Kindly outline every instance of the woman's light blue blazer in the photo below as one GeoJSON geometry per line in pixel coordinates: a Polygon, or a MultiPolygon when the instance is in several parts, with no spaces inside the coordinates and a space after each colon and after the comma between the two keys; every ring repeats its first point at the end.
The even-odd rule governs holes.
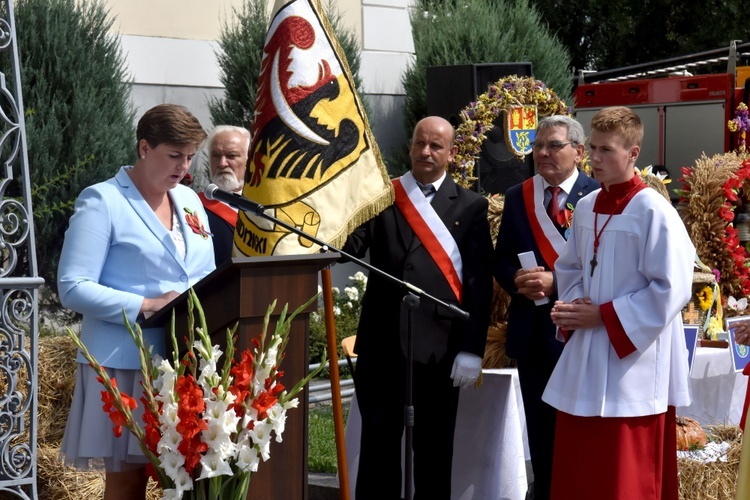
{"type": "MultiPolygon", "coordinates": [[[[143,299],[156,297],[171,290],[181,293],[210,273],[215,268],[212,240],[193,232],[185,221],[186,208],[193,212],[209,232],[208,221],[199,198],[189,187],[179,185],[168,192],[178,213],[186,245],[185,260],[181,257],[168,231],[141,195],[126,172],[130,167],[122,167],[114,178],[84,189],[78,198],[66,233],[58,269],[58,290],[62,306],[83,314],[81,340],[101,365],[112,368],[139,369],[138,351],[125,326],[123,308],[131,324],[136,321],[143,299]]],[[[154,354],[165,355],[164,328],[144,329],[144,337],[153,347],[154,354]]],[[[77,362],[88,363],[79,352],[77,362]]]]}

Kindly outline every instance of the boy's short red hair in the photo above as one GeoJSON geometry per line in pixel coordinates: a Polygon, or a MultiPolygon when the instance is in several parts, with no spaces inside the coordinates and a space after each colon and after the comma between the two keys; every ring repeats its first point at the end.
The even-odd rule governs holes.
{"type": "Polygon", "coordinates": [[[622,106],[614,106],[601,109],[592,117],[591,128],[600,132],[616,132],[623,136],[625,140],[625,146],[630,147],[634,145],[640,146],[643,140],[644,130],[643,124],[640,118],[632,109],[622,106]]]}

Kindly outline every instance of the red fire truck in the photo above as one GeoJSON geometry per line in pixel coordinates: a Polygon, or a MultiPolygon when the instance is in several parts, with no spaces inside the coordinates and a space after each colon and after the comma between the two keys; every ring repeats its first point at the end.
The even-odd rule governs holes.
{"type": "MultiPolygon", "coordinates": [[[[728,130],[727,122],[734,117],[737,105],[742,102],[747,104],[750,91],[750,43],[732,42],[729,47],[650,63],[597,72],[581,72],[577,78],[577,86],[574,92],[576,118],[582,123],[588,135],[591,118],[600,108],[616,105],[628,106],[636,111],[644,122],[645,135],[637,167],[653,165],[658,169],[665,168],[672,180],[681,178],[681,166],[692,166],[703,153],[708,156],[729,151],[736,148],[738,138],[728,130]],[[717,67],[726,72],[692,75],[691,72],[705,72],[717,67]]],[[[673,189],[679,189],[679,182],[668,184],[672,198],[678,198],[673,189]]]]}

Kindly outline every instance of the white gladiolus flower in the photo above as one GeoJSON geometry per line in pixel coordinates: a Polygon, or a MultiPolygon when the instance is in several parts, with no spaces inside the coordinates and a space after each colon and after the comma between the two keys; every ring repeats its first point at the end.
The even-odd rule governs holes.
{"type": "Polygon", "coordinates": [[[286,416],[286,410],[284,410],[283,406],[278,403],[268,410],[268,420],[275,434],[275,438],[276,442],[282,442],[282,434],[285,430],[286,416]]]}
{"type": "Polygon", "coordinates": [[[159,374],[157,378],[154,382],[154,387],[158,394],[155,399],[162,401],[169,398],[174,388],[177,376],[175,371],[171,364],[165,360],[161,360],[161,362],[156,366],[159,374]]]}
{"type": "Polygon", "coordinates": [[[246,440],[239,448],[239,452],[236,460],[236,464],[239,470],[245,471],[256,472],[260,461],[260,457],[255,447],[246,440]]]}
{"type": "Polygon", "coordinates": [[[163,402],[162,411],[159,420],[163,428],[166,424],[171,427],[175,427],[179,420],[177,413],[177,404],[171,401],[163,402]]]}
{"type": "Polygon", "coordinates": [[[210,447],[207,453],[201,457],[200,461],[201,465],[201,473],[197,480],[225,475],[232,476],[233,472],[229,463],[224,456],[210,447]]]}
{"type": "Polygon", "coordinates": [[[169,488],[171,489],[164,489],[163,491],[163,495],[160,500],[181,500],[182,496],[182,492],[178,495],[177,489],[173,489],[169,488]]]}
{"type": "Polygon", "coordinates": [[[174,452],[165,452],[159,451],[160,455],[159,459],[160,459],[161,466],[167,476],[176,481],[180,476],[180,469],[184,470],[185,458],[175,447],[174,452]]]}
{"type": "Polygon", "coordinates": [[[287,410],[293,408],[297,408],[299,403],[298,397],[285,402],[283,406],[284,410],[287,410]]]}
{"type": "Polygon", "coordinates": [[[258,450],[264,462],[270,458],[270,441],[272,436],[271,434],[272,426],[265,421],[262,422],[256,422],[254,429],[250,430],[249,433],[250,438],[254,445],[258,450]]]}
{"type": "Polygon", "coordinates": [[[164,453],[179,453],[177,449],[182,438],[182,435],[177,431],[175,427],[170,427],[161,430],[163,431],[162,436],[157,445],[157,452],[161,454],[164,453]]]}
{"type": "Polygon", "coordinates": [[[179,498],[181,498],[185,491],[191,491],[193,488],[193,481],[184,468],[179,468],[177,471],[177,477],[172,478],[175,483],[175,488],[177,492],[179,498]]]}

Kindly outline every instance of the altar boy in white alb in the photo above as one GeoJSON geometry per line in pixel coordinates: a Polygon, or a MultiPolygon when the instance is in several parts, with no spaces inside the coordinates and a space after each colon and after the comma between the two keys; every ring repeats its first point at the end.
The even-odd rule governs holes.
{"type": "Polygon", "coordinates": [[[559,298],[550,314],[558,329],[558,337],[567,343],[542,398],[558,410],[554,452],[551,498],[583,500],[678,499],[675,431],[675,407],[690,405],[687,354],[680,312],[691,296],[694,248],[676,211],[664,197],[644,184],[634,170],[644,132],[640,117],[627,107],[613,107],[600,110],[592,119],[589,154],[594,175],[603,187],[579,201],[573,218],[572,233],[556,264],[559,298]]]}

